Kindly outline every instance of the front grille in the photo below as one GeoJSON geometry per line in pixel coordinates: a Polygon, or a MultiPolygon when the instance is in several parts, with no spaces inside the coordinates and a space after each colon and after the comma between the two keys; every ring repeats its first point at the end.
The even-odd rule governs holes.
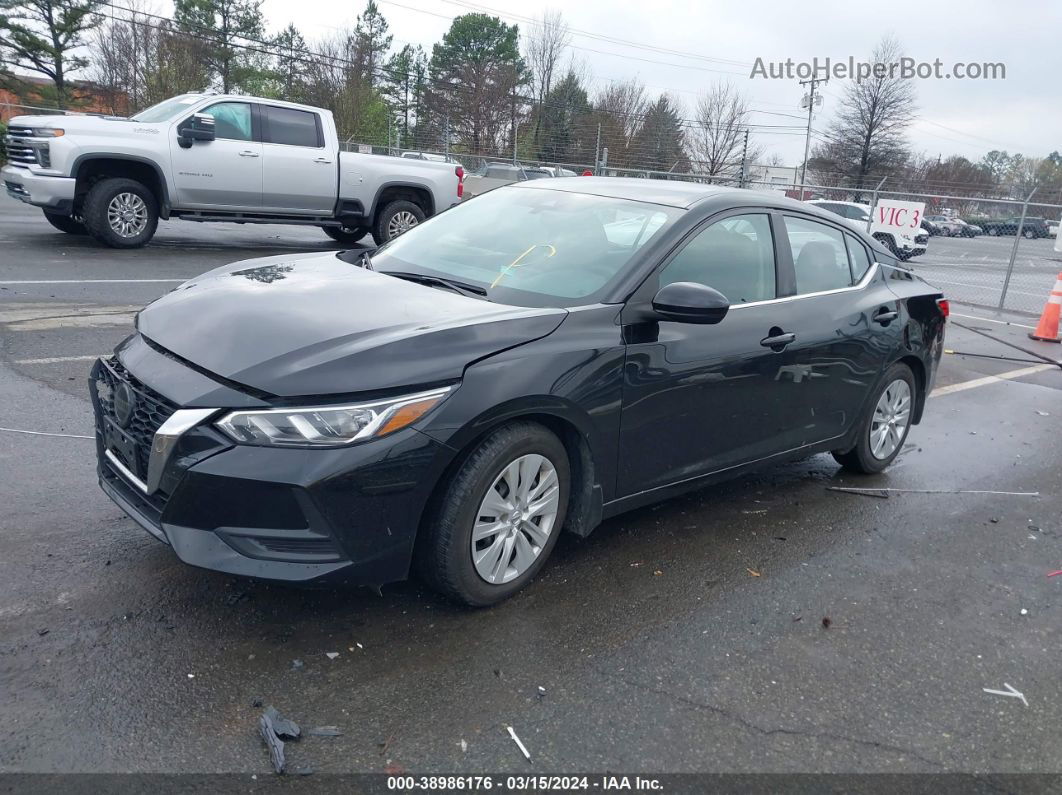
{"type": "Polygon", "coordinates": [[[929,237],[927,234],[920,234],[915,236],[915,244],[927,244],[929,237]]]}
{"type": "Polygon", "coordinates": [[[125,466],[135,472],[147,473],[148,460],[156,431],[177,409],[175,405],[139,381],[126,370],[116,357],[103,361],[96,380],[105,383],[110,389],[96,389],[101,412],[112,419],[116,419],[114,400],[115,390],[121,382],[128,383],[137,395],[136,406],[128,423],[123,430],[135,440],[138,462],[122,461],[125,466]]]}
{"type": "Polygon", "coordinates": [[[27,143],[10,135],[6,138],[7,154],[9,162],[14,165],[24,166],[39,165],[38,154],[38,146],[27,143]]]}

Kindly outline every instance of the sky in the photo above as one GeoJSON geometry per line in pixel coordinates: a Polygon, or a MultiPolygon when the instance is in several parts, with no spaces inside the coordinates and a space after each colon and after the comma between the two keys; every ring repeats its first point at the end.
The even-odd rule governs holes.
{"type": "MultiPolygon", "coordinates": [[[[398,48],[407,43],[423,45],[428,53],[458,15],[482,10],[528,30],[528,21],[549,10],[560,10],[573,31],[570,55],[590,73],[595,88],[637,76],[653,95],[666,91],[679,100],[688,119],[699,94],[718,81],[728,81],[743,92],[754,110],[753,125],[806,125],[806,113],[799,108],[804,89],[793,79],[750,79],[754,64],[819,59],[866,61],[883,35],[894,34],[909,57],[920,63],[940,60],[946,73],[957,63],[1004,63],[1005,80],[915,79],[919,118],[908,134],[913,151],[933,157],[958,154],[975,161],[992,148],[1041,157],[1062,148],[1062,2],[1025,0],[930,3],[901,0],[863,2],[732,0],[626,2],[622,0],[582,0],[565,4],[548,0],[377,0],[398,48]]],[[[262,7],[272,32],[294,23],[311,43],[353,25],[363,0],[265,0],[262,7]]],[[[762,128],[754,136],[767,155],[777,154],[789,166],[803,159],[804,135],[799,131],[762,128]]],[[[835,111],[847,80],[831,79],[823,88],[823,105],[816,111],[812,129],[824,130],[835,111]]]]}

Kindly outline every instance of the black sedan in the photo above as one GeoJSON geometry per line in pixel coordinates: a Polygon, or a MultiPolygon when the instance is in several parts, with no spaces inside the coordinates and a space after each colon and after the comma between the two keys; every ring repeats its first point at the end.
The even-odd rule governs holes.
{"type": "Polygon", "coordinates": [[[284,256],[229,265],[186,283],[140,312],[136,333],[95,366],[90,383],[96,414],[100,485],[114,501],[187,563],[229,573],[290,582],[381,586],[416,571],[443,593],[470,606],[495,603],[523,587],[541,569],[562,530],[586,537],[604,518],[775,462],[829,451],[845,469],[874,474],[888,467],[922,414],[940,359],[948,307],[941,294],[835,215],[777,195],[673,182],[596,178],[536,180],[499,188],[434,218],[378,250],[284,256]]]}

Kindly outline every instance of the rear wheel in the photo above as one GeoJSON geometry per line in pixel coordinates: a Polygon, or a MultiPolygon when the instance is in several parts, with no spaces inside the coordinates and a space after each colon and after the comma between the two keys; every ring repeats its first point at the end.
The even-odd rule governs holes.
{"type": "Polygon", "coordinates": [[[75,235],[83,235],[88,234],[88,231],[83,223],[68,215],[57,214],[44,211],[44,215],[47,221],[56,229],[65,233],[75,235]]]}
{"type": "Polygon", "coordinates": [[[896,363],[887,371],[877,394],[860,422],[858,441],[850,451],[833,451],[834,459],[846,469],[858,473],[871,474],[883,471],[898,456],[909,431],[915,403],[916,383],[911,369],[906,364],[896,363]]]}
{"type": "Polygon", "coordinates": [[[105,178],[93,185],[85,198],[82,214],[84,223],[90,234],[100,242],[115,248],[136,248],[145,245],[154,235],[158,221],[158,206],[154,195],[142,183],[126,178],[105,178]]]}
{"type": "Polygon", "coordinates": [[[995,227],[989,227],[986,233],[990,236],[999,236],[999,230],[995,227]]]}
{"type": "Polygon", "coordinates": [[[341,227],[329,226],[321,227],[325,233],[334,240],[341,243],[355,243],[363,238],[369,231],[368,227],[358,226],[345,226],[341,227]]]}
{"type": "Polygon", "coordinates": [[[1025,228],[1023,231],[1023,236],[1027,239],[1033,239],[1037,237],[1037,234],[1035,230],[1031,228],[1025,228]]]}
{"type": "Polygon", "coordinates": [[[543,567],[556,542],[565,518],[569,492],[570,470],[566,449],[553,433],[535,422],[516,422],[494,431],[470,453],[446,486],[430,514],[417,544],[415,563],[422,578],[447,597],[470,606],[485,606],[501,602],[525,586],[543,567]]]}
{"type": "Polygon", "coordinates": [[[373,229],[373,238],[377,245],[382,245],[407,231],[425,220],[426,215],[420,206],[404,199],[387,203],[377,215],[373,229]]]}

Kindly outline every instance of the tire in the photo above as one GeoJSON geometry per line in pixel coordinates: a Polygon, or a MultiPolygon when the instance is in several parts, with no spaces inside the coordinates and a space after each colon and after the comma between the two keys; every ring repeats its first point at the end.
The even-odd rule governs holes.
{"type": "Polygon", "coordinates": [[[378,213],[372,231],[374,240],[377,245],[382,245],[412,227],[424,221],[426,216],[422,208],[413,202],[402,200],[396,200],[385,205],[378,213]]]}
{"type": "MultiPolygon", "coordinates": [[[[859,423],[858,441],[852,449],[845,451],[833,451],[832,456],[844,469],[861,474],[876,474],[887,468],[901,451],[910,429],[915,404],[917,384],[910,368],[903,363],[896,363],[888,369],[859,423]],[[888,393],[894,398],[893,405],[898,407],[904,404],[894,399],[903,397],[903,388],[901,384],[906,386],[906,405],[902,408],[905,412],[902,430],[897,436],[895,429],[900,423],[892,424],[893,431],[887,432],[887,444],[879,449],[872,441],[878,428],[882,427],[879,407],[883,401],[889,402],[888,393]]],[[[887,417],[891,412],[887,409],[884,413],[887,417]]]]}
{"type": "Polygon", "coordinates": [[[999,230],[994,227],[989,227],[987,230],[987,234],[994,237],[999,235],[999,230]]]}
{"type": "MultiPolygon", "coordinates": [[[[569,495],[570,468],[566,450],[560,440],[546,428],[534,422],[514,422],[492,432],[465,458],[430,508],[416,545],[414,563],[417,572],[430,586],[452,600],[468,606],[483,607],[503,601],[524,587],[541,570],[555,545],[564,523],[569,495]],[[512,463],[523,460],[527,466],[539,467],[527,484],[541,486],[548,469],[531,456],[538,457],[551,467],[556,477],[556,512],[548,523],[544,540],[520,529],[515,529],[505,513],[489,514],[488,493],[501,498],[497,509],[504,512],[503,479],[512,463]],[[502,582],[491,582],[479,571],[472,557],[477,549],[483,553],[481,568],[501,572],[502,582]],[[501,524],[501,530],[484,536],[473,547],[473,529],[481,518],[483,527],[501,524]],[[493,566],[489,551],[497,548],[500,554],[493,557],[505,566],[493,566]],[[520,548],[528,555],[521,570],[520,548]]],[[[548,518],[531,516],[540,532],[548,518]]]]}
{"type": "Polygon", "coordinates": [[[342,227],[326,226],[322,228],[326,235],[338,242],[348,244],[352,244],[362,239],[370,230],[366,227],[361,226],[353,227],[342,227]]]}
{"type": "Polygon", "coordinates": [[[94,239],[110,247],[125,249],[140,248],[150,241],[156,231],[158,220],[158,204],[152,192],[140,182],[126,178],[106,178],[93,185],[86,196],[82,212],[83,223],[94,239]]]}
{"type": "Polygon", "coordinates": [[[44,216],[50,225],[56,229],[65,233],[73,235],[87,235],[88,231],[83,223],[68,215],[55,214],[45,211],[44,216]]]}
{"type": "Polygon", "coordinates": [[[1022,232],[1023,237],[1027,239],[1034,239],[1038,237],[1038,236],[1035,230],[1030,228],[1025,228],[1022,232]]]}

